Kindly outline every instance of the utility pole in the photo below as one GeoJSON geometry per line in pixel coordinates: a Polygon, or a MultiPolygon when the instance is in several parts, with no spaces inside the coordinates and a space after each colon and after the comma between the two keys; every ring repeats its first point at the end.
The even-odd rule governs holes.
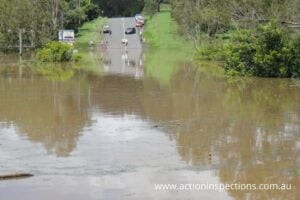
{"type": "Polygon", "coordinates": [[[62,19],[61,29],[64,30],[64,13],[63,11],[61,15],[62,19]]]}
{"type": "MultiPolygon", "coordinates": [[[[80,12],[80,8],[81,8],[81,0],[79,0],[79,3],[78,6],[79,6],[79,12],[80,12]]],[[[80,15],[79,15],[79,25],[81,24],[80,15]]],[[[79,14],[80,14],[80,13],[79,14]]]]}
{"type": "Polygon", "coordinates": [[[19,55],[22,56],[23,51],[23,47],[22,34],[23,30],[21,29],[19,29],[19,55]]]}

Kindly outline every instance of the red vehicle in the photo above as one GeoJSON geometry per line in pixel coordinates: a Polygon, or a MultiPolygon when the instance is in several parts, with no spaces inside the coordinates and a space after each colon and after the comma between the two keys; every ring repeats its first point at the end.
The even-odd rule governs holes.
{"type": "Polygon", "coordinates": [[[143,23],[140,21],[136,21],[136,27],[138,28],[143,26],[143,23]]]}

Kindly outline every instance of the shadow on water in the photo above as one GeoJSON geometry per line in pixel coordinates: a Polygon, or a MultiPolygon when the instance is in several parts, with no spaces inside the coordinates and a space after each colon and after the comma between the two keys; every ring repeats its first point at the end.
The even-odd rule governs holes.
{"type": "MultiPolygon", "coordinates": [[[[141,52],[124,52],[120,50],[108,50],[104,61],[107,66],[102,67],[105,74],[95,71],[85,71],[79,66],[70,67],[45,65],[34,69],[38,75],[13,76],[18,70],[13,71],[12,68],[0,68],[0,132],[6,128],[13,126],[19,135],[25,135],[30,141],[40,143],[50,152],[54,152],[56,156],[72,157],[72,152],[81,150],[76,145],[85,130],[97,128],[93,119],[95,113],[109,116],[126,118],[133,116],[153,125],[151,130],[163,131],[170,141],[174,141],[176,150],[180,159],[188,169],[198,171],[213,170],[222,183],[243,183],[247,184],[274,183],[288,183],[299,186],[299,177],[300,89],[298,81],[286,79],[230,78],[224,77],[220,71],[207,63],[203,67],[197,68],[190,66],[179,66],[174,70],[163,68],[165,63],[171,62],[170,66],[174,65],[171,58],[155,56],[158,60],[148,61],[148,65],[143,76],[142,56],[141,52]]],[[[276,191],[270,192],[264,191],[229,191],[229,195],[236,199],[282,199],[296,199],[297,191],[276,191]]],[[[134,152],[146,153],[150,149],[139,147],[130,155],[134,157],[134,152]]],[[[160,153],[151,156],[155,157],[156,161],[149,159],[150,163],[158,163],[164,158],[160,158],[160,153]]],[[[174,168],[181,166],[180,161],[172,163],[174,168]]],[[[120,152],[116,152],[109,155],[118,157],[120,152]]],[[[130,129],[129,133],[134,133],[136,129],[130,129]]],[[[132,165],[136,162],[133,158],[132,165]]],[[[162,148],[158,144],[156,148],[162,148]]],[[[169,146],[174,147],[170,142],[169,146]]]]}

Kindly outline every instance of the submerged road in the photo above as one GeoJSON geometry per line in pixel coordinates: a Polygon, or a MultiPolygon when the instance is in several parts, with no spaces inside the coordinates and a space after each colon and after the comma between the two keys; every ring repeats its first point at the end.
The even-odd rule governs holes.
{"type": "Polygon", "coordinates": [[[102,52],[104,56],[105,60],[105,68],[104,68],[107,73],[115,74],[119,74],[133,76],[139,78],[143,76],[142,48],[142,44],[140,40],[139,30],[140,29],[136,28],[136,34],[130,34],[126,35],[125,32],[126,29],[135,27],[135,19],[132,17],[128,18],[110,18],[107,25],[111,28],[112,34],[104,34],[103,41],[107,42],[102,52]],[[125,49],[122,43],[122,39],[128,39],[128,44],[125,49]]]}

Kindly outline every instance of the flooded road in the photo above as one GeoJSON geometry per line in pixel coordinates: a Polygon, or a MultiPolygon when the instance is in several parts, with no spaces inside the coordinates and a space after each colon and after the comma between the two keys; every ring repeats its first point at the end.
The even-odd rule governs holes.
{"type": "MultiPolygon", "coordinates": [[[[42,73],[32,73],[32,70],[8,67],[0,67],[0,175],[19,172],[35,174],[32,178],[5,181],[0,181],[0,200],[70,199],[74,200],[89,199],[249,199],[297,199],[299,186],[300,114],[300,82],[287,79],[231,79],[210,71],[195,68],[179,62],[171,73],[155,66],[141,66],[137,60],[131,67],[132,72],[109,62],[101,74],[76,68],[57,68],[42,73]],[[292,190],[224,190],[220,191],[208,190],[158,190],[154,184],[233,184],[292,184],[292,190]],[[137,67],[142,75],[136,77],[137,67]],[[163,78],[155,74],[164,74],[163,78]]],[[[136,58],[140,59],[139,51],[136,58]]]]}

